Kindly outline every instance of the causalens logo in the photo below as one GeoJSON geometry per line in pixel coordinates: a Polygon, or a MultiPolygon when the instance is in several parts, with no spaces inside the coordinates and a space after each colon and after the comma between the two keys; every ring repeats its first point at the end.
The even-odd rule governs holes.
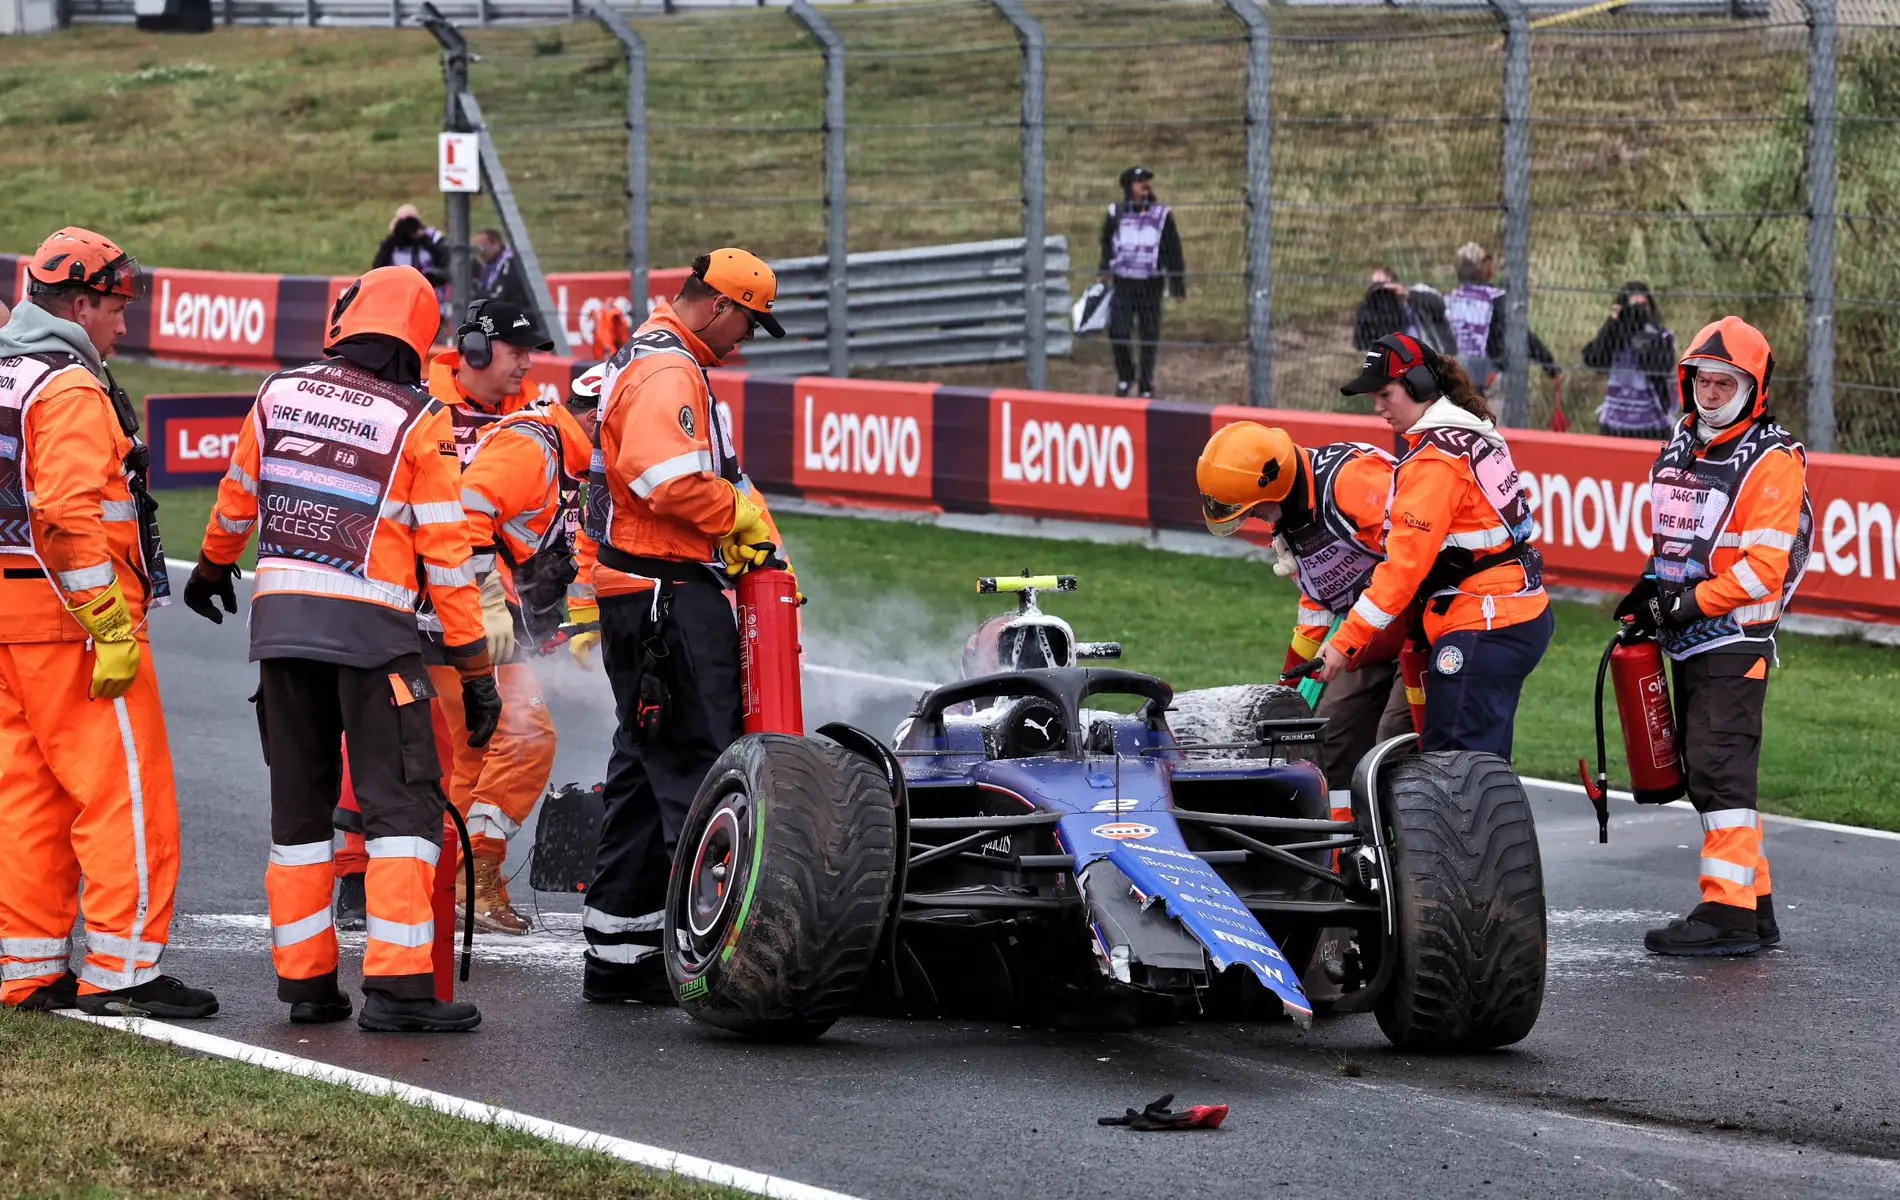
{"type": "Polygon", "coordinates": [[[184,290],[184,280],[176,292],[171,279],[160,275],[157,335],[163,339],[199,342],[231,347],[263,347],[268,332],[269,314],[262,298],[219,292],[184,290]]]}

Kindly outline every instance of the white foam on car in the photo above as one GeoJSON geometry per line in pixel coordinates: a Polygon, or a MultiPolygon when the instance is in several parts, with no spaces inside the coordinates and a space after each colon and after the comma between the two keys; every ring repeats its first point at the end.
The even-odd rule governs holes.
{"type": "Polygon", "coordinates": [[[549,1120],[366,1073],[148,1019],[96,1017],[64,1009],[59,1015],[192,1051],[345,1088],[368,1095],[388,1097],[413,1106],[536,1137],[576,1149],[602,1154],[629,1164],[779,1200],[855,1200],[845,1194],[549,1120]]]}

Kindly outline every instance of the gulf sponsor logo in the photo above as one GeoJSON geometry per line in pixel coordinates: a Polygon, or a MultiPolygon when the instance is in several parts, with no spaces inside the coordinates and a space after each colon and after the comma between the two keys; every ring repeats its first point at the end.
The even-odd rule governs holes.
{"type": "Polygon", "coordinates": [[[240,435],[244,416],[227,417],[175,418],[166,422],[161,443],[164,469],[169,473],[222,474],[227,470],[240,435]]]}
{"type": "Polygon", "coordinates": [[[1093,827],[1092,832],[1095,836],[1115,841],[1128,842],[1139,842],[1155,836],[1158,832],[1157,827],[1137,822],[1108,822],[1093,827]]]}
{"type": "Polygon", "coordinates": [[[271,357],[279,277],[211,272],[161,270],[157,272],[150,349],[156,354],[173,353],[191,356],[271,357]]]}
{"type": "Polygon", "coordinates": [[[793,468],[794,484],[802,490],[846,492],[861,491],[898,498],[927,499],[932,495],[934,462],[931,444],[933,394],[929,388],[803,377],[796,383],[793,468]]]}
{"type": "Polygon", "coordinates": [[[991,394],[990,449],[990,490],[992,501],[1000,507],[1097,518],[1115,517],[1146,522],[1148,514],[1148,483],[1145,406],[1141,403],[1098,398],[1063,397],[1004,388],[991,394]]]}

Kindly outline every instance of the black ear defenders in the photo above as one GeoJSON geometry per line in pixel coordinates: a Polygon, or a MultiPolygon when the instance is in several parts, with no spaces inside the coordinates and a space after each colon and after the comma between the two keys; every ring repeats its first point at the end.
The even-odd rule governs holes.
{"type": "Polygon", "coordinates": [[[487,300],[476,300],[469,308],[464,321],[456,332],[456,346],[464,364],[473,369],[484,369],[493,362],[493,352],[491,338],[493,331],[493,321],[481,315],[487,300]]]}
{"type": "Polygon", "coordinates": [[[1389,334],[1379,339],[1377,345],[1388,350],[1391,362],[1405,369],[1400,373],[1393,373],[1414,401],[1421,403],[1431,403],[1444,391],[1441,382],[1429,364],[1425,348],[1410,337],[1399,334],[1389,334]]]}

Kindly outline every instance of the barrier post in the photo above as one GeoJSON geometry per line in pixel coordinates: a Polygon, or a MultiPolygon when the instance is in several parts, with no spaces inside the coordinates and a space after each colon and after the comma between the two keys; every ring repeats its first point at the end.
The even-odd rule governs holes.
{"type": "Polygon", "coordinates": [[[1021,142],[1024,217],[1023,222],[1024,343],[1027,387],[1036,390],[1047,389],[1047,357],[1046,280],[1045,38],[1040,24],[1028,14],[1019,0],[992,0],[999,12],[1011,23],[1023,48],[1021,142]]]}
{"type": "MultiPolygon", "coordinates": [[[[466,40],[457,28],[442,15],[432,2],[422,4],[420,21],[441,46],[446,96],[444,130],[450,132],[465,132],[469,130],[459,99],[467,91],[470,54],[466,40]]],[[[458,322],[472,300],[472,280],[470,212],[469,194],[450,192],[446,197],[450,267],[452,312],[458,322]]]]}
{"type": "Polygon", "coordinates": [[[824,130],[825,138],[825,177],[827,313],[826,332],[828,374],[842,378],[850,374],[847,261],[847,227],[848,203],[846,157],[846,72],[844,41],[807,0],[793,0],[789,13],[821,43],[826,70],[824,130]]]}
{"type": "Polygon", "coordinates": [[[1807,274],[1807,426],[1804,441],[1812,452],[1831,452],[1835,445],[1835,288],[1837,149],[1836,0],[1804,0],[1810,30],[1809,127],[1807,274]]]}
{"type": "Polygon", "coordinates": [[[1271,231],[1272,227],[1271,166],[1271,27],[1263,7],[1254,0],[1223,0],[1247,29],[1249,56],[1246,103],[1247,161],[1247,271],[1249,336],[1249,396],[1252,406],[1267,407],[1272,405],[1273,350],[1271,324],[1272,275],[1271,231]]]}
{"type": "Polygon", "coordinates": [[[588,11],[620,42],[627,61],[628,263],[633,322],[636,326],[645,319],[650,265],[649,232],[650,194],[648,180],[647,51],[645,40],[616,12],[600,0],[589,0],[588,11]]]}
{"type": "Polygon", "coordinates": [[[1531,74],[1529,17],[1523,0],[1487,0],[1505,28],[1503,86],[1503,160],[1504,254],[1506,261],[1506,329],[1503,370],[1504,382],[1503,425],[1521,427],[1529,425],[1529,382],[1528,378],[1531,204],[1531,74]]]}

